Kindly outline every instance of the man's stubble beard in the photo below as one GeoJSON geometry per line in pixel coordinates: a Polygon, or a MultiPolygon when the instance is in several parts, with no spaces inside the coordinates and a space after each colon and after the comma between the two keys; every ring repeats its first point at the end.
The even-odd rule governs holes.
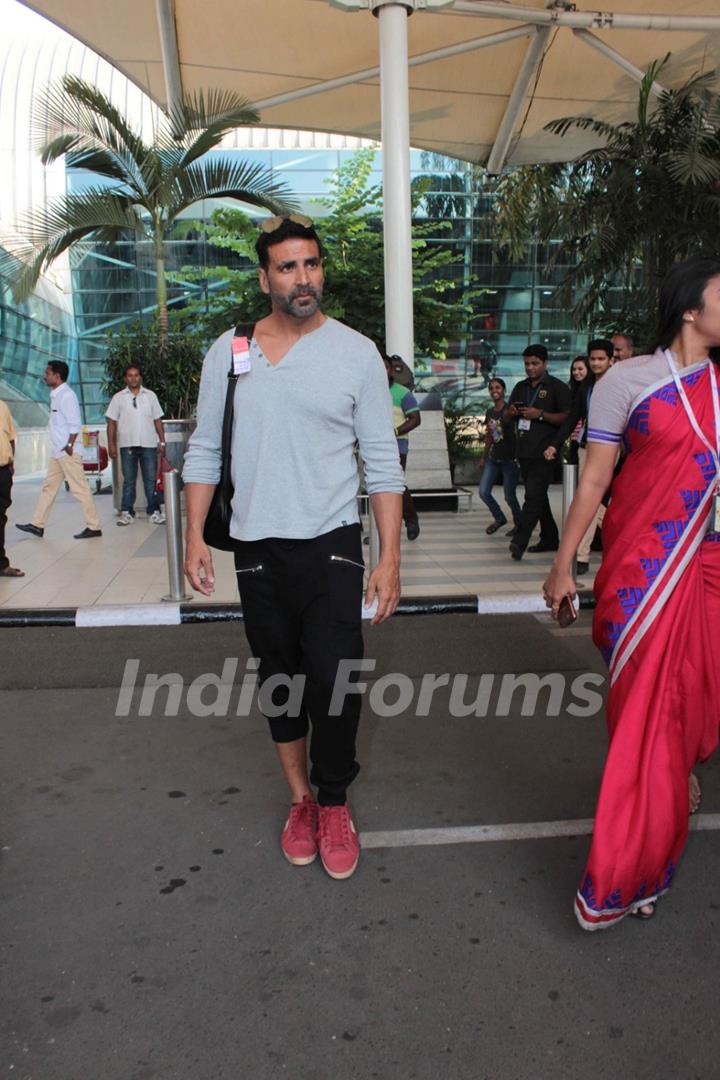
{"type": "Polygon", "coordinates": [[[280,295],[271,291],[271,298],[275,306],[285,313],[302,320],[312,317],[319,310],[323,292],[322,286],[318,287],[306,287],[294,289],[288,295],[280,295]],[[295,302],[300,296],[311,296],[315,302],[306,306],[298,306],[295,302]]]}

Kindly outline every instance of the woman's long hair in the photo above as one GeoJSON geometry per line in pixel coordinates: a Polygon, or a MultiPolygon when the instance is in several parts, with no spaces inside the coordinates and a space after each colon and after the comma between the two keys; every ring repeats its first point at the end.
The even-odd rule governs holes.
{"type": "Polygon", "coordinates": [[[590,369],[587,357],[584,355],[578,355],[573,360],[570,367],[570,378],[568,383],[571,393],[571,400],[573,401],[594,382],[594,378],[590,369]],[[574,366],[577,361],[582,361],[585,366],[586,371],[586,375],[583,380],[578,381],[574,378],[573,371],[574,366]]]}
{"type": "MultiPolygon", "coordinates": [[[[667,349],[682,330],[684,314],[690,310],[703,310],[703,293],[710,279],[720,275],[720,259],[704,256],[695,256],[683,262],[675,263],[667,273],[662,283],[659,296],[659,311],[656,347],[667,349]]],[[[710,349],[710,356],[716,364],[720,364],[720,341],[716,346],[710,349]]]]}

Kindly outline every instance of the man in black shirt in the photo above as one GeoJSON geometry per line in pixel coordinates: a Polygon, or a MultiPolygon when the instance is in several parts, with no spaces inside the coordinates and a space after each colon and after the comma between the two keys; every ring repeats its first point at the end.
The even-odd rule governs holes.
{"type": "Polygon", "coordinates": [[[527,547],[536,524],[540,521],[540,542],[527,549],[533,552],[555,551],[558,547],[559,536],[549,503],[548,490],[556,465],[545,458],[545,450],[554,443],[558,430],[566,421],[571,405],[569,387],[547,373],[547,349],[538,343],[525,349],[523,355],[527,378],[515,386],[510,397],[509,414],[517,418],[517,454],[525,489],[525,496],[521,521],[510,545],[512,558],[519,561],[527,547]]]}

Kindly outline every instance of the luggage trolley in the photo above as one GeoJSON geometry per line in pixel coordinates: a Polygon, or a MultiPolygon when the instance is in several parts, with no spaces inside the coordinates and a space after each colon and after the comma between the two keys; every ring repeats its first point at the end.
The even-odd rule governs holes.
{"type": "Polygon", "coordinates": [[[88,478],[95,477],[95,490],[98,494],[102,486],[102,474],[108,465],[108,453],[106,448],[100,444],[100,430],[90,430],[82,427],[82,449],[83,469],[88,478]]]}
{"type": "MultiPolygon", "coordinates": [[[[108,453],[106,448],[100,444],[100,430],[93,430],[83,427],[81,431],[81,440],[80,453],[83,463],[83,469],[88,479],[95,478],[95,492],[99,493],[102,486],[102,474],[108,464],[108,453]]],[[[69,485],[65,481],[65,488],[69,491],[69,485]]]]}

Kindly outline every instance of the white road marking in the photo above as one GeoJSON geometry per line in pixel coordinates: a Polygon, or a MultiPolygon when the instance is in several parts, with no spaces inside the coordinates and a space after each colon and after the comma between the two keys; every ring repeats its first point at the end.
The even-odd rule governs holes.
{"type": "Polygon", "coordinates": [[[478,615],[489,614],[508,614],[517,613],[524,614],[534,612],[546,611],[546,605],[541,595],[526,594],[517,593],[500,593],[492,595],[478,595],[478,606],[477,611],[478,615]]]}
{"type": "Polygon", "coordinates": [[[181,625],[180,605],[175,603],[162,604],[158,603],[130,605],[99,605],[77,608],[75,624],[77,628],[124,626],[181,625]]]}
{"type": "MultiPolygon", "coordinates": [[[[364,849],[447,845],[469,843],[500,842],[588,835],[592,833],[594,819],[575,819],[554,821],[490,825],[366,832],[360,834],[361,845],[364,849]]],[[[702,814],[690,819],[690,831],[711,831],[720,830],[720,814],[702,814]]]]}

